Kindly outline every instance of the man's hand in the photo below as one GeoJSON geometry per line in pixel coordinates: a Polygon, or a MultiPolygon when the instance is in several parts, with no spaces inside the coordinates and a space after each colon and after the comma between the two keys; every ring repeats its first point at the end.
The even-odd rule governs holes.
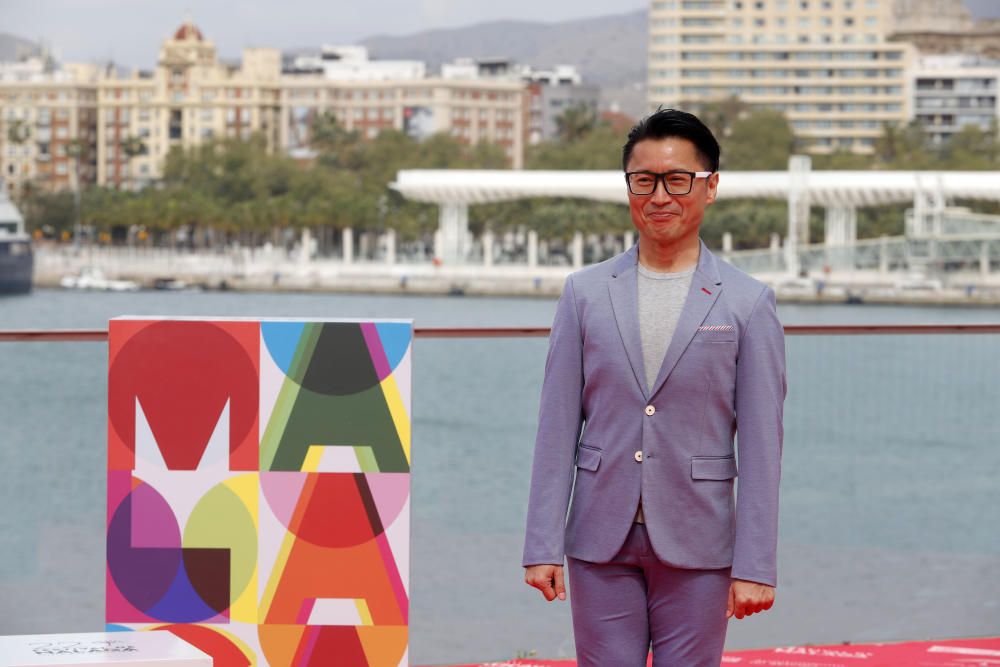
{"type": "Polygon", "coordinates": [[[770,609],[773,604],[775,595],[773,587],[755,582],[735,579],[731,582],[726,617],[730,618],[734,616],[738,619],[770,609]]]}
{"type": "Polygon", "coordinates": [[[563,569],[562,565],[541,564],[525,567],[525,583],[539,589],[547,601],[552,601],[557,597],[561,600],[566,600],[563,569]]]}

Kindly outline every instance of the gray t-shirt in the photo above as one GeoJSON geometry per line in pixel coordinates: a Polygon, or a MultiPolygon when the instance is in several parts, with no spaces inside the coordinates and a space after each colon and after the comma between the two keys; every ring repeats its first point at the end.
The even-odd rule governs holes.
{"type": "Polygon", "coordinates": [[[696,267],[681,272],[669,273],[662,273],[649,270],[640,263],[638,267],[638,306],[640,331],[647,386],[650,391],[660,370],[667,349],[676,328],[696,267]]]}

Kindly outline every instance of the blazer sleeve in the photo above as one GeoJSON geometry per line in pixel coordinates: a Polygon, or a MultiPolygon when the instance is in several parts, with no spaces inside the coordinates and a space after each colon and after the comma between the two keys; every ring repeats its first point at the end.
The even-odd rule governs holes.
{"type": "Polygon", "coordinates": [[[787,392],[783,327],[777,317],[774,291],[766,286],[758,297],[740,341],[736,372],[736,391],[735,402],[739,472],[737,485],[735,545],[731,577],[775,586],[777,579],[777,545],[780,462],[783,444],[783,403],[787,392]]]}
{"type": "Polygon", "coordinates": [[[526,531],[522,565],[551,564],[562,565],[564,557],[565,521],[575,474],[575,453],[582,426],[583,356],[582,333],[571,275],[566,282],[558,304],[550,336],[541,395],[526,524],[526,531]]]}

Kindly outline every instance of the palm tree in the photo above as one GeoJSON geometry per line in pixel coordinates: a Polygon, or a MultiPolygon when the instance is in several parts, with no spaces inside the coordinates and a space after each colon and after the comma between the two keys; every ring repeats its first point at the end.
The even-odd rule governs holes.
{"type": "Polygon", "coordinates": [[[591,132],[597,124],[597,115],[595,109],[591,106],[583,103],[579,103],[565,109],[561,115],[556,118],[557,134],[559,140],[565,143],[575,142],[591,132]]]}
{"type": "MultiPolygon", "coordinates": [[[[31,135],[31,129],[27,122],[22,119],[13,119],[7,127],[7,140],[12,144],[19,146],[28,142],[31,135]]],[[[12,188],[12,195],[18,196],[24,193],[14,192],[12,188]]]]}
{"type": "Polygon", "coordinates": [[[80,138],[74,138],[67,143],[66,148],[67,155],[74,160],[73,179],[72,189],[74,196],[74,243],[79,244],[81,234],[80,211],[80,204],[82,183],[80,176],[80,168],[81,160],[89,154],[90,145],[80,138]]]}
{"type": "Polygon", "coordinates": [[[121,150],[126,157],[130,185],[129,189],[135,189],[135,180],[132,171],[132,162],[135,157],[146,154],[148,149],[142,138],[138,136],[129,136],[121,140],[120,144],[121,150]]]}

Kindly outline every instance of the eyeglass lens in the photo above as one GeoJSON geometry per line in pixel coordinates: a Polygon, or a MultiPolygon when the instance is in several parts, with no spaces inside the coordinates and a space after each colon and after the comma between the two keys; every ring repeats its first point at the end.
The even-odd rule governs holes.
{"type": "Polygon", "coordinates": [[[661,174],[638,172],[629,175],[629,185],[632,192],[637,195],[646,195],[654,193],[658,179],[663,178],[666,189],[669,194],[683,195],[689,193],[692,187],[693,175],[687,172],[672,172],[661,174]]]}

